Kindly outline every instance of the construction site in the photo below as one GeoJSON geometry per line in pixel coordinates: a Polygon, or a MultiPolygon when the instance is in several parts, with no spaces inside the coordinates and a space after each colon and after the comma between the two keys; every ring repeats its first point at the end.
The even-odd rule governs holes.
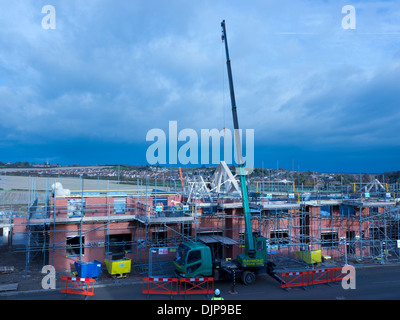
{"type": "MultiPolygon", "coordinates": [[[[82,264],[94,262],[111,277],[123,278],[127,273],[145,277],[180,277],[210,276],[215,265],[222,269],[225,263],[240,261],[226,269],[240,271],[244,284],[251,284],[255,279],[253,267],[273,267],[275,272],[310,270],[321,267],[340,267],[346,265],[377,265],[400,263],[400,211],[397,205],[400,199],[399,185],[382,183],[376,179],[368,183],[329,185],[325,187],[297,185],[287,180],[250,180],[238,150],[239,168],[234,174],[224,161],[220,162],[211,177],[199,175],[186,176],[180,171],[180,184],[151,184],[145,179],[137,179],[137,185],[110,184],[99,181],[96,189],[81,177],[69,180],[42,178],[30,177],[24,192],[24,201],[6,200],[7,192],[0,192],[0,227],[3,243],[1,262],[3,273],[14,268],[6,262],[13,252],[19,252],[25,259],[18,264],[25,266],[20,272],[27,277],[33,265],[52,266],[58,271],[75,273],[82,264]],[[125,267],[113,270],[114,261],[125,267]],[[212,253],[206,263],[206,252],[212,253]]],[[[234,129],[239,130],[224,20],[221,24],[226,51],[234,129]]],[[[12,176],[1,176],[2,190],[12,176]]]]}
{"type": "MultiPolygon", "coordinates": [[[[25,255],[23,274],[29,274],[33,259],[43,265],[53,265],[57,271],[75,271],[75,262],[100,261],[105,269],[106,262],[127,259],[131,264],[130,273],[146,276],[173,276],[173,259],[175,259],[179,244],[186,242],[201,242],[209,246],[216,260],[231,260],[242,252],[245,245],[245,225],[242,199],[238,179],[222,161],[209,181],[200,176],[190,179],[182,177],[183,188],[151,186],[138,182],[137,186],[130,189],[120,186],[118,190],[86,190],[84,179],[73,179],[74,184],[82,188],[75,190],[66,189],[56,180],[45,179],[48,188],[38,193],[37,178],[31,178],[28,192],[30,204],[1,202],[1,228],[4,241],[2,246],[7,246],[9,251],[16,250],[25,255]]],[[[399,239],[400,213],[397,205],[399,198],[398,186],[385,184],[375,180],[370,183],[339,186],[331,190],[302,190],[293,184],[261,181],[249,186],[249,201],[252,231],[266,238],[268,260],[274,262],[278,271],[308,269],[326,265],[331,266],[400,263],[399,239]]],[[[6,265],[7,256],[0,259],[6,265]]]]}

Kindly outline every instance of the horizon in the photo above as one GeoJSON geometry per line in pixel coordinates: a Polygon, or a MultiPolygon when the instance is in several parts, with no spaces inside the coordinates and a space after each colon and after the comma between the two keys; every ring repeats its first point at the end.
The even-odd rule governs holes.
{"type": "MultiPolygon", "coordinates": [[[[41,169],[46,168],[50,169],[59,168],[102,167],[115,167],[120,166],[137,167],[141,168],[146,167],[157,167],[164,168],[172,170],[176,168],[177,172],[180,168],[188,170],[193,169],[193,170],[200,169],[212,169],[217,167],[217,164],[210,164],[206,165],[202,164],[194,165],[186,165],[154,164],[138,164],[116,163],[99,163],[95,164],[91,163],[77,163],[69,164],[57,163],[33,162],[26,161],[6,162],[0,160],[0,162],[13,164],[20,163],[29,162],[29,167],[16,167],[0,168],[0,170],[5,169],[34,169],[36,168],[41,169]],[[38,167],[31,167],[35,165],[41,165],[38,167]]],[[[381,175],[386,173],[399,172],[400,170],[387,171],[383,172],[355,172],[333,171],[300,170],[292,169],[291,168],[287,169],[282,167],[277,168],[268,167],[270,168],[262,167],[254,167],[254,170],[270,170],[296,172],[305,172],[321,174],[342,174],[357,175],[364,174],[377,175],[381,175]]],[[[233,164],[232,165],[228,165],[229,167],[233,166],[238,167],[233,164]]]]}

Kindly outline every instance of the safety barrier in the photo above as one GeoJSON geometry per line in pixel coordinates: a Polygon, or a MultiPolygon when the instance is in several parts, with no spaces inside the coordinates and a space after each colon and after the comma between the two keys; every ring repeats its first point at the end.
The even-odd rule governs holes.
{"type": "Polygon", "coordinates": [[[61,287],[60,292],[64,293],[79,294],[83,295],[92,296],[94,295],[94,286],[95,280],[90,278],[85,278],[65,277],[61,277],[61,287]]]}
{"type": "Polygon", "coordinates": [[[214,278],[210,277],[196,278],[176,278],[148,277],[144,277],[143,280],[142,293],[147,295],[154,294],[170,295],[171,296],[176,295],[207,294],[206,295],[214,293],[214,278]]]}
{"type": "Polygon", "coordinates": [[[206,278],[184,278],[180,279],[179,284],[179,293],[182,294],[186,295],[191,294],[212,294],[214,291],[214,278],[208,277],[204,277],[206,278]]]}
{"type": "Polygon", "coordinates": [[[332,281],[332,270],[330,269],[321,269],[317,270],[313,270],[309,271],[309,284],[311,285],[318,284],[327,283],[332,281]]]}
{"type": "Polygon", "coordinates": [[[142,293],[148,295],[153,294],[176,295],[178,294],[178,279],[174,278],[161,278],[145,277],[144,279],[143,277],[143,282],[142,293]]]}
{"type": "Polygon", "coordinates": [[[342,273],[342,267],[337,267],[333,268],[319,269],[314,270],[295,272],[287,272],[281,274],[281,288],[297,287],[301,287],[311,285],[321,284],[326,283],[340,281],[348,274],[346,273],[342,273]]]}
{"type": "Polygon", "coordinates": [[[305,286],[308,285],[308,271],[302,271],[298,272],[292,272],[282,273],[281,276],[281,287],[284,288],[301,286],[305,286]]]}
{"type": "Polygon", "coordinates": [[[342,281],[343,278],[347,276],[347,272],[343,273],[342,272],[342,267],[337,267],[339,268],[332,268],[331,281],[342,281]]]}

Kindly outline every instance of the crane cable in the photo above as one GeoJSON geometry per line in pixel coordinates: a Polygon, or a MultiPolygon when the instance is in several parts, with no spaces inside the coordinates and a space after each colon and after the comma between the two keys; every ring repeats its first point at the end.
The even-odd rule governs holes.
{"type": "Polygon", "coordinates": [[[224,40],[222,35],[221,47],[222,75],[222,105],[223,121],[224,141],[224,147],[225,149],[226,130],[226,123],[225,116],[226,112],[225,93],[225,72],[226,74],[225,67],[225,63],[224,40]]]}

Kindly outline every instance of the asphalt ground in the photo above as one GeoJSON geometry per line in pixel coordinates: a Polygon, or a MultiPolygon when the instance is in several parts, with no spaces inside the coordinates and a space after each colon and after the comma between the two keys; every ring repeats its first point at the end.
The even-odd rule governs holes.
{"type": "Polygon", "coordinates": [[[342,317],[349,318],[368,318],[380,315],[387,316],[397,309],[400,298],[400,265],[380,265],[356,267],[355,289],[343,289],[341,282],[304,287],[300,287],[284,290],[276,280],[267,275],[257,277],[256,283],[248,287],[238,281],[235,286],[235,293],[232,293],[232,285],[231,281],[216,282],[215,287],[220,289],[224,301],[211,301],[211,295],[146,295],[142,293],[143,282],[140,278],[122,279],[115,281],[100,281],[95,283],[94,296],[61,293],[58,282],[55,290],[30,290],[0,293],[0,306],[5,310],[12,308],[24,319],[38,313],[59,317],[64,314],[68,316],[81,318],[86,317],[102,319],[107,317],[116,318],[127,317],[137,319],[256,319],[277,318],[281,319],[342,317]]]}
{"type": "MultiPolygon", "coordinates": [[[[225,301],[264,300],[400,300],[400,265],[379,265],[377,266],[369,266],[355,267],[356,274],[355,281],[355,289],[344,289],[340,281],[332,283],[286,289],[282,289],[279,282],[267,275],[258,276],[255,284],[248,286],[236,281],[233,294],[231,281],[215,282],[214,287],[219,288],[225,301]]],[[[170,301],[209,300],[212,296],[201,295],[165,295],[155,294],[147,295],[142,293],[143,281],[139,278],[134,279],[121,279],[117,281],[101,281],[95,283],[94,296],[86,296],[61,293],[59,289],[60,283],[57,283],[57,288],[53,290],[31,290],[1,293],[0,300],[115,300],[170,301]]]]}

